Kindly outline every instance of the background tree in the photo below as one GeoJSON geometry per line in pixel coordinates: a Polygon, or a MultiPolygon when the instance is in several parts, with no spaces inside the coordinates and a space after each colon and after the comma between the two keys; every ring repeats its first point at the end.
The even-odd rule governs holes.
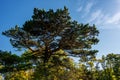
{"type": "Polygon", "coordinates": [[[119,54],[115,54],[111,53],[113,54],[109,54],[105,56],[103,55],[101,59],[98,60],[98,63],[101,64],[96,66],[98,66],[102,69],[97,69],[97,73],[96,71],[97,75],[97,78],[95,79],[100,80],[119,80],[120,78],[119,71],[120,73],[119,69],[120,71],[119,58],[120,60],[120,55],[119,54]]]}
{"type": "Polygon", "coordinates": [[[0,68],[0,72],[3,73],[7,72],[10,71],[8,72],[13,71],[14,67],[15,69],[16,67],[21,61],[20,57],[14,54],[11,54],[11,52],[4,51],[0,51],[0,62],[1,66],[2,66],[4,67],[0,68]]]}
{"type": "Polygon", "coordinates": [[[120,78],[120,55],[119,54],[115,54],[111,53],[112,54],[108,54],[106,57],[107,68],[111,69],[112,73],[112,76],[113,74],[116,78],[117,79],[119,80],[120,78]]]}
{"type": "MultiPolygon", "coordinates": [[[[5,79],[6,80],[13,80],[13,79],[17,80],[15,79],[19,80],[21,80],[20,77],[23,78],[22,76],[24,76],[20,74],[25,73],[26,75],[28,71],[29,73],[29,69],[30,71],[33,67],[33,63],[30,61],[29,57],[24,55],[25,53],[23,55],[19,56],[15,54],[13,54],[10,52],[4,51],[0,51],[0,73],[5,79]],[[18,79],[17,78],[18,78],[20,79],[18,79]]],[[[26,78],[25,75],[24,78],[26,78]]]]}
{"type": "Polygon", "coordinates": [[[31,68],[32,64],[33,63],[31,63],[27,60],[26,59],[27,55],[26,57],[22,57],[15,54],[13,54],[10,52],[4,51],[0,51],[0,62],[1,66],[2,66],[4,67],[0,68],[0,71],[1,73],[12,72],[14,71],[14,69],[18,71],[22,69],[23,70],[27,70],[25,69],[31,68]]]}

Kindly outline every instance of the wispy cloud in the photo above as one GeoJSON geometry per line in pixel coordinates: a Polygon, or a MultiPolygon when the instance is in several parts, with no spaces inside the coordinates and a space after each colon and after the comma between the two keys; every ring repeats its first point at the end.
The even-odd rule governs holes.
{"type": "Polygon", "coordinates": [[[96,11],[92,13],[91,12],[91,16],[89,20],[88,21],[88,22],[92,22],[98,19],[99,18],[101,18],[103,16],[101,10],[98,10],[96,11]]]}
{"type": "Polygon", "coordinates": [[[80,6],[77,10],[77,12],[81,12],[82,10],[82,6],[80,6]]]}
{"type": "Polygon", "coordinates": [[[76,11],[79,12],[83,12],[85,14],[82,16],[86,17],[84,16],[88,16],[87,15],[91,10],[95,3],[93,1],[89,2],[91,1],[87,2],[84,2],[80,0],[78,0],[79,5],[76,11]]]}
{"type": "Polygon", "coordinates": [[[120,28],[119,24],[120,26],[120,12],[110,15],[109,13],[105,13],[107,14],[103,13],[103,11],[102,10],[98,10],[92,13],[91,14],[90,20],[89,18],[87,22],[91,23],[95,23],[96,25],[101,26],[102,24],[102,30],[104,27],[104,29],[106,28],[109,29],[107,28],[111,29],[115,28],[116,25],[116,28],[120,28]]]}
{"type": "Polygon", "coordinates": [[[101,28],[103,29],[104,27],[104,29],[107,28],[107,29],[120,28],[120,8],[119,10],[120,6],[120,0],[117,0],[110,3],[115,5],[112,7],[109,6],[111,5],[105,5],[108,7],[104,8],[102,7],[97,3],[101,2],[99,0],[98,2],[94,0],[88,1],[87,2],[85,1],[82,2],[82,0],[79,0],[79,7],[77,8],[77,12],[81,12],[82,14],[82,16],[80,16],[84,22],[91,23],[91,24],[95,24],[101,28]],[[114,7],[116,9],[112,10],[115,12],[109,12],[111,11],[110,9],[114,7]]]}
{"type": "Polygon", "coordinates": [[[111,14],[105,14],[100,10],[97,11],[91,14],[91,19],[90,17],[89,22],[98,22],[99,20],[99,24],[120,24],[120,12],[119,12],[115,14],[109,15],[111,14]]]}
{"type": "Polygon", "coordinates": [[[86,6],[85,8],[85,12],[89,13],[93,5],[93,2],[89,2],[86,6]]]}
{"type": "Polygon", "coordinates": [[[106,22],[108,24],[120,24],[120,12],[119,12],[115,14],[111,17],[110,16],[106,22]]]}

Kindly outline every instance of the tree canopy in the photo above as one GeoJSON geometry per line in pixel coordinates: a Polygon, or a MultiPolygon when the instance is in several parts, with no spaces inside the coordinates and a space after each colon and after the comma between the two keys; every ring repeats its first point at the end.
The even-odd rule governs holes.
{"type": "Polygon", "coordinates": [[[95,25],[91,26],[88,24],[81,24],[74,20],[72,20],[66,7],[63,8],[65,9],[58,9],[55,11],[52,9],[46,11],[43,9],[34,8],[34,13],[33,11],[32,19],[29,20],[24,23],[23,26],[20,27],[16,25],[15,27],[3,32],[2,34],[10,38],[10,41],[14,48],[23,48],[32,51],[33,55],[35,55],[43,60],[44,63],[48,62],[48,61],[52,55],[54,55],[55,52],[60,50],[61,49],[69,53],[66,55],[69,55],[81,57],[82,55],[87,56],[92,55],[92,56],[98,51],[94,50],[91,50],[92,45],[97,44],[99,40],[98,41],[97,37],[99,33],[100,32],[96,29],[95,25]]]}

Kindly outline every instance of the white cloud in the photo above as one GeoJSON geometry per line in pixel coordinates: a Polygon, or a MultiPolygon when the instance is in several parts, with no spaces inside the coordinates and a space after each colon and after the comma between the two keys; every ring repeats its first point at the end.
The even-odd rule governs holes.
{"type": "Polygon", "coordinates": [[[90,20],[89,18],[88,22],[92,22],[99,18],[101,15],[102,17],[101,13],[102,15],[101,10],[98,10],[94,12],[91,14],[90,20]]]}
{"type": "Polygon", "coordinates": [[[101,11],[103,10],[97,10],[93,12],[90,14],[90,17],[87,22],[92,23],[94,23],[98,25],[105,24],[105,22],[108,18],[108,14],[106,15],[101,11]]]}
{"type": "Polygon", "coordinates": [[[106,29],[120,28],[119,24],[120,26],[120,12],[114,14],[106,13],[107,14],[103,13],[103,11],[102,10],[98,10],[96,11],[91,13],[90,16],[91,16],[88,20],[87,22],[96,24],[96,25],[101,27],[103,29],[108,28],[106,29]]]}
{"type": "Polygon", "coordinates": [[[83,15],[82,18],[85,18],[86,16],[89,15],[90,12],[94,4],[93,2],[88,2],[87,5],[83,7],[84,9],[83,10],[84,13],[83,15]],[[84,7],[85,7],[85,8],[84,7]]]}
{"type": "Polygon", "coordinates": [[[89,2],[86,6],[85,8],[85,12],[89,13],[93,5],[93,2],[89,2]]]}
{"type": "Polygon", "coordinates": [[[83,17],[86,17],[91,10],[93,6],[95,3],[94,2],[96,1],[92,2],[94,1],[89,2],[91,1],[84,3],[83,1],[79,0],[78,0],[79,6],[76,11],[79,12],[83,11],[82,12],[84,13],[83,17]]]}
{"type": "Polygon", "coordinates": [[[119,12],[115,14],[111,17],[110,16],[106,22],[108,24],[120,24],[120,12],[119,12]]]}
{"type": "Polygon", "coordinates": [[[77,0],[77,3],[78,7],[76,11],[79,12],[83,11],[83,5],[82,0],[77,0]]]}
{"type": "Polygon", "coordinates": [[[99,6],[98,2],[95,2],[94,0],[86,2],[85,1],[83,6],[83,4],[80,3],[82,3],[81,0],[79,0],[80,2],[79,1],[79,6],[77,10],[77,12],[82,12],[83,14],[81,17],[84,21],[92,24],[96,24],[98,26],[100,27],[98,28],[107,29],[105,28],[109,29],[120,28],[120,8],[119,10],[120,6],[120,0],[116,0],[116,4],[115,2],[116,5],[113,7],[116,9],[112,10],[115,12],[110,12],[111,10],[110,11],[111,8],[110,7],[106,8],[101,8],[103,7],[99,6]],[[94,7],[94,11],[93,9],[94,7]],[[96,7],[97,6],[99,7],[96,7]]]}

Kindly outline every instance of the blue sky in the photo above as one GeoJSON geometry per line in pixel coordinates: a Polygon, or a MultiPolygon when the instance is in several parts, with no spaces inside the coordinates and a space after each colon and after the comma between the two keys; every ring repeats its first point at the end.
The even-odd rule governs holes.
{"type": "MultiPolygon", "coordinates": [[[[77,21],[80,23],[85,23],[96,24],[96,25],[100,32],[99,37],[100,41],[98,44],[98,45],[93,46],[93,48],[99,50],[98,57],[109,53],[115,53],[119,54],[120,52],[120,0],[16,0],[0,0],[0,34],[3,31],[7,30],[16,25],[22,26],[26,20],[30,20],[33,13],[33,9],[36,8],[34,7],[47,10],[52,9],[56,10],[58,8],[62,8],[65,6],[69,8],[70,15],[72,18],[72,19],[77,21]]],[[[11,46],[8,38],[4,36],[0,35],[0,41],[1,47],[0,45],[0,50],[5,50],[15,52],[15,51],[12,46],[11,46]]],[[[16,53],[20,53],[18,52],[16,52],[16,53]]]]}

